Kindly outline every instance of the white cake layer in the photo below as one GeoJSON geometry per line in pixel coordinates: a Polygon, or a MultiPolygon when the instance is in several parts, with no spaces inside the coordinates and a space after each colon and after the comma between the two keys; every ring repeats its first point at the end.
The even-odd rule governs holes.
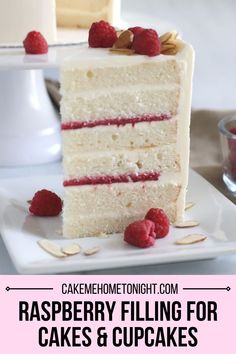
{"type": "Polygon", "coordinates": [[[28,32],[35,30],[40,32],[44,35],[48,42],[54,42],[56,39],[56,17],[55,0],[0,0],[0,43],[5,44],[13,43],[15,44],[22,43],[28,32]]]}
{"type": "Polygon", "coordinates": [[[170,171],[180,171],[179,157],[176,153],[176,147],[174,143],[170,145],[166,145],[156,148],[149,148],[125,150],[96,151],[92,152],[77,153],[76,151],[71,155],[64,156],[64,165],[65,179],[69,179],[87,176],[116,175],[120,175],[130,173],[140,173],[148,171],[157,171],[161,172],[170,171]]]}
{"type": "Polygon", "coordinates": [[[176,220],[181,221],[184,208],[184,204],[177,206],[177,200],[179,196],[181,187],[180,180],[177,175],[173,174],[169,175],[165,174],[159,181],[128,183],[117,183],[110,185],[82,186],[65,188],[63,223],[63,233],[64,237],[80,237],[97,235],[102,232],[109,233],[118,232],[122,232],[129,223],[143,218],[148,210],[153,207],[159,207],[164,209],[172,222],[176,220]]]}
{"type": "Polygon", "coordinates": [[[93,128],[85,128],[73,130],[62,130],[63,150],[64,158],[76,152],[79,153],[99,151],[119,149],[141,148],[156,147],[165,144],[171,144],[176,143],[177,135],[177,125],[178,115],[177,118],[156,122],[142,122],[134,125],[128,124],[124,126],[119,126],[114,125],[106,126],[97,126],[93,128]]]}
{"type": "Polygon", "coordinates": [[[96,89],[104,89],[104,87],[124,87],[124,86],[141,84],[146,85],[153,85],[180,84],[180,78],[184,68],[184,62],[177,62],[170,57],[167,61],[160,61],[157,67],[156,62],[151,61],[125,66],[119,66],[118,70],[114,70],[114,67],[96,68],[83,69],[71,67],[66,67],[61,73],[61,78],[62,86],[61,91],[63,95],[69,92],[73,95],[74,91],[76,94],[87,91],[96,89]]]}
{"type": "Polygon", "coordinates": [[[137,85],[128,86],[98,90],[78,94],[77,96],[73,96],[69,91],[67,95],[64,95],[61,108],[63,122],[70,121],[93,121],[108,118],[122,118],[135,117],[143,115],[154,115],[169,114],[176,115],[179,101],[179,88],[173,87],[165,87],[150,85],[141,86],[137,85]]]}
{"type": "Polygon", "coordinates": [[[57,22],[59,26],[68,27],[81,27],[88,28],[93,22],[101,20],[105,20],[113,24],[118,22],[119,12],[120,0],[56,0],[57,18],[57,22]]]}

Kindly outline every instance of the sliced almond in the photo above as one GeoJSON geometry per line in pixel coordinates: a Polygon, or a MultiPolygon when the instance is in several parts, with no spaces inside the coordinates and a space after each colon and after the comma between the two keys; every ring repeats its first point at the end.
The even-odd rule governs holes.
{"type": "Polygon", "coordinates": [[[172,40],[175,40],[177,38],[178,34],[176,31],[172,31],[174,32],[167,32],[160,36],[159,38],[161,43],[166,43],[172,40]]]}
{"type": "Polygon", "coordinates": [[[126,48],[110,48],[110,52],[114,54],[127,55],[132,55],[136,52],[132,49],[126,48]]]}
{"type": "Polygon", "coordinates": [[[57,257],[58,258],[64,258],[65,256],[65,254],[63,253],[58,245],[46,239],[41,239],[43,240],[39,240],[38,243],[41,248],[53,256],[57,257]]]}
{"type": "Polygon", "coordinates": [[[75,255],[80,253],[81,249],[79,245],[74,243],[75,244],[69,244],[63,247],[61,250],[65,255],[70,256],[75,255]]]}
{"type": "Polygon", "coordinates": [[[176,40],[178,36],[178,32],[174,31],[172,31],[171,34],[171,40],[176,40]]]}
{"type": "Polygon", "coordinates": [[[121,33],[114,44],[114,48],[119,49],[123,49],[130,48],[132,44],[134,35],[133,34],[131,31],[127,30],[121,33]]]}
{"type": "Polygon", "coordinates": [[[191,220],[186,220],[188,221],[180,222],[173,225],[177,228],[186,228],[195,227],[199,225],[199,222],[191,220]]]}
{"type": "Polygon", "coordinates": [[[121,29],[120,29],[116,29],[117,38],[118,37],[125,31],[121,29]]]}
{"type": "Polygon", "coordinates": [[[95,248],[91,248],[84,251],[84,255],[89,256],[90,256],[99,252],[100,250],[100,248],[98,247],[93,247],[95,248]]]}
{"type": "Polygon", "coordinates": [[[183,46],[183,42],[181,40],[177,39],[169,41],[169,44],[171,44],[175,46],[175,48],[179,51],[183,46]]]}
{"type": "Polygon", "coordinates": [[[207,239],[207,236],[199,234],[190,234],[180,239],[175,242],[178,245],[187,245],[196,243],[201,242],[207,239]]]}
{"type": "Polygon", "coordinates": [[[168,55],[176,55],[178,51],[176,47],[174,48],[172,48],[164,50],[161,51],[161,54],[168,55]]]}
{"type": "Polygon", "coordinates": [[[172,33],[171,32],[167,32],[165,33],[159,37],[161,43],[165,43],[166,42],[172,37],[172,33]]]}
{"type": "Polygon", "coordinates": [[[55,231],[56,234],[61,236],[62,234],[63,236],[63,232],[62,229],[59,229],[55,231]]]}
{"type": "Polygon", "coordinates": [[[161,54],[168,55],[175,55],[181,48],[183,44],[183,42],[176,37],[178,36],[177,32],[168,32],[160,36],[161,48],[161,54]]]}
{"type": "Polygon", "coordinates": [[[193,202],[187,202],[185,206],[185,210],[187,210],[191,208],[195,205],[193,202]]]}
{"type": "Polygon", "coordinates": [[[163,51],[171,49],[175,49],[176,47],[176,45],[175,44],[170,42],[171,43],[167,42],[169,43],[165,43],[161,45],[161,51],[163,51]]]}

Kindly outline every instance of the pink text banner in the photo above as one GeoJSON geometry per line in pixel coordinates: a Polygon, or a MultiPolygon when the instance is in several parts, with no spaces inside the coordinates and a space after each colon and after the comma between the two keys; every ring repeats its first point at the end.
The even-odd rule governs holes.
{"type": "Polygon", "coordinates": [[[211,353],[236,353],[235,333],[236,297],[236,276],[94,276],[82,275],[74,276],[0,276],[0,303],[1,353],[10,354],[18,352],[26,354],[39,353],[110,353],[196,353],[200,354],[211,353]]]}

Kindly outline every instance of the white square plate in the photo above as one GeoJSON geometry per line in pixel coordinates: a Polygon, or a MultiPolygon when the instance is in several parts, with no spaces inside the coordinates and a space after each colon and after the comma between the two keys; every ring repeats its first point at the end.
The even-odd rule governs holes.
{"type": "Polygon", "coordinates": [[[46,274],[87,271],[91,270],[165,263],[192,260],[198,260],[225,254],[236,253],[236,206],[227,199],[205,180],[194,171],[190,171],[189,189],[187,200],[195,202],[195,206],[186,211],[186,219],[199,221],[201,226],[189,229],[178,229],[171,227],[170,233],[165,239],[157,240],[154,247],[146,249],[139,249],[124,243],[122,235],[112,235],[107,238],[86,238],[71,241],[79,244],[84,249],[98,246],[102,249],[97,254],[90,256],[83,255],[83,253],[63,259],[58,259],[48,254],[38,246],[37,241],[43,238],[47,238],[62,246],[72,242],[64,239],[57,233],[61,228],[61,217],[45,218],[36,217],[28,214],[26,201],[32,198],[35,191],[45,188],[52,190],[62,196],[62,176],[46,176],[1,180],[0,193],[0,232],[13,262],[19,273],[28,274],[46,274]],[[208,236],[207,240],[200,243],[184,246],[175,245],[176,240],[190,233],[199,233],[208,236]]]}

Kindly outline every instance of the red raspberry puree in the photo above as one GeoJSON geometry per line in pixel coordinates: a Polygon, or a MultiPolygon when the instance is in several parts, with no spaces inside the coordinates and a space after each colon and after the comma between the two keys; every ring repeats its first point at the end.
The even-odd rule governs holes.
{"type": "MultiPolygon", "coordinates": [[[[143,172],[145,173],[135,174],[114,175],[108,176],[91,176],[73,179],[67,180],[63,182],[65,187],[71,186],[92,185],[105,184],[120,183],[154,181],[158,180],[160,176],[160,172],[143,172]]],[[[132,124],[133,127],[136,123],[147,122],[161,121],[171,119],[171,115],[163,114],[161,115],[145,115],[133,118],[124,118],[106,119],[95,121],[79,121],[64,123],[62,123],[62,130],[72,130],[86,128],[92,128],[98,126],[106,126],[110,125],[123,126],[127,124],[132,124]]]]}
{"type": "Polygon", "coordinates": [[[106,126],[110,125],[123,126],[127,124],[132,124],[133,127],[136,123],[146,122],[150,122],[161,121],[171,119],[171,115],[165,114],[161,114],[163,115],[145,115],[137,117],[131,118],[122,118],[106,119],[94,121],[77,121],[64,123],[63,122],[61,126],[62,130],[71,130],[85,128],[92,128],[98,126],[106,126]]]}
{"type": "Polygon", "coordinates": [[[71,186],[92,185],[104,184],[121,183],[148,181],[156,181],[160,178],[160,173],[158,172],[143,172],[145,173],[135,174],[116,175],[110,176],[98,176],[84,177],[76,179],[72,179],[64,181],[63,185],[66,187],[71,186]]]}

